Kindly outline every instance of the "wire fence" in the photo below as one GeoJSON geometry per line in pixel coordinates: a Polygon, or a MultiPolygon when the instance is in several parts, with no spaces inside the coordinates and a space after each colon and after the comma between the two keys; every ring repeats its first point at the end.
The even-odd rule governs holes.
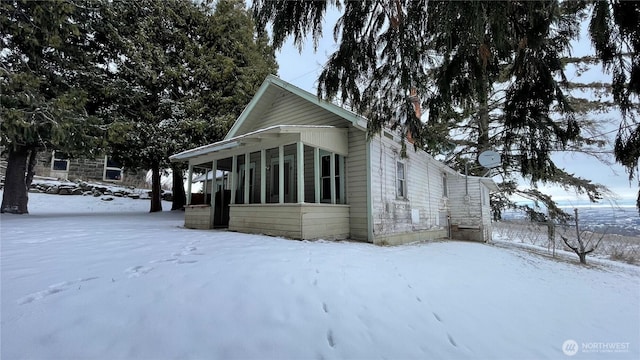
{"type": "MultiPolygon", "coordinates": [[[[577,240],[575,225],[561,225],[520,221],[501,221],[493,224],[494,239],[499,240],[520,243],[546,248],[549,254],[555,255],[557,250],[572,251],[564,242],[561,237],[565,237],[571,243],[577,240]]],[[[616,235],[585,230],[581,232],[581,237],[588,247],[596,244],[602,238],[596,249],[588,256],[591,256],[640,265],[640,237],[616,235]]]]}

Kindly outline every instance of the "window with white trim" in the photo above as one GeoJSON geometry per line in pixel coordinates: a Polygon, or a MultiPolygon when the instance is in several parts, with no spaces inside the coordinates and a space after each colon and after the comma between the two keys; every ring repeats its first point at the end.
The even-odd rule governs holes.
{"type": "Polygon", "coordinates": [[[406,177],[405,164],[402,162],[398,161],[397,163],[396,182],[396,194],[398,198],[406,198],[406,177]]]}
{"type": "Polygon", "coordinates": [[[334,177],[331,176],[331,153],[321,150],[320,153],[320,181],[321,185],[320,190],[320,202],[325,203],[331,203],[332,199],[331,192],[331,184],[333,179],[334,184],[336,204],[341,204],[345,203],[344,192],[344,179],[343,175],[344,169],[344,156],[337,154],[333,154],[334,158],[334,177]]]}
{"type": "Polygon", "coordinates": [[[123,175],[124,171],[120,164],[115,161],[108,156],[105,156],[103,175],[103,180],[108,181],[115,181],[119,182],[123,180],[123,175]]]}
{"type": "Polygon", "coordinates": [[[443,191],[442,196],[446,198],[448,197],[448,188],[447,175],[446,173],[442,173],[442,187],[443,191]]]}
{"type": "Polygon", "coordinates": [[[51,170],[55,171],[59,171],[68,172],[69,170],[69,163],[68,156],[61,152],[55,151],[52,153],[51,170]]]}

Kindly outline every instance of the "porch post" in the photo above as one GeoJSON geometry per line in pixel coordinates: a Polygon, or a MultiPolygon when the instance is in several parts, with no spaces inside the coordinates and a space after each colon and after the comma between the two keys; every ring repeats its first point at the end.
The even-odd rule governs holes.
{"type": "Polygon", "coordinates": [[[265,205],[266,201],[266,150],[262,148],[261,153],[261,162],[260,160],[261,165],[260,174],[261,174],[260,179],[261,179],[260,188],[260,203],[265,205]]]}
{"type": "Polygon", "coordinates": [[[187,205],[191,205],[192,191],[192,187],[193,167],[193,163],[192,165],[190,161],[189,163],[188,168],[188,173],[187,192],[187,199],[186,203],[187,205]]]}
{"type": "Polygon", "coordinates": [[[319,203],[321,202],[320,195],[321,197],[321,192],[320,169],[320,149],[316,147],[314,147],[314,181],[315,199],[315,203],[319,203]]]}
{"type": "Polygon", "coordinates": [[[298,203],[305,203],[304,195],[305,197],[304,180],[304,144],[300,140],[297,144],[297,157],[296,155],[297,161],[297,193],[298,203]]]}
{"type": "Polygon", "coordinates": [[[331,152],[330,157],[330,179],[331,202],[332,204],[336,204],[336,197],[335,170],[335,154],[331,152]]]}
{"type": "Polygon", "coordinates": [[[250,153],[246,153],[245,156],[244,180],[244,201],[245,205],[250,203],[249,199],[250,191],[249,187],[250,185],[250,153]]]}
{"type": "Polygon", "coordinates": [[[212,175],[211,188],[210,211],[210,228],[214,228],[215,218],[215,207],[216,203],[215,198],[215,194],[217,183],[217,160],[213,160],[212,163],[212,175]]]}
{"type": "Polygon", "coordinates": [[[339,204],[345,204],[346,202],[345,176],[345,158],[344,156],[340,156],[338,157],[339,163],[338,167],[339,173],[339,182],[340,200],[339,204]]]}
{"type": "Polygon", "coordinates": [[[237,167],[237,155],[233,155],[232,158],[232,168],[230,181],[231,183],[230,192],[231,190],[230,204],[235,204],[236,194],[237,183],[236,179],[237,167]]]}
{"type": "Polygon", "coordinates": [[[279,203],[282,204],[284,203],[284,182],[285,184],[284,177],[284,146],[280,144],[279,149],[279,175],[278,173],[279,179],[279,203]]]}
{"type": "Polygon", "coordinates": [[[208,189],[208,174],[207,169],[205,166],[204,171],[205,175],[202,189],[203,195],[203,204],[207,204],[206,198],[206,194],[208,189]]]}

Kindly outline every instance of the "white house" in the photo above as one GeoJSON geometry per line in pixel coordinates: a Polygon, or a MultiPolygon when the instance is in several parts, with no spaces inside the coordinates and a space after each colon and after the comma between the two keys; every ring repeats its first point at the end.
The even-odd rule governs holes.
{"type": "Polygon", "coordinates": [[[233,231],[283,236],[296,239],[351,239],[380,244],[395,244],[443,238],[452,238],[486,241],[491,237],[489,193],[498,189],[490,178],[465,177],[409,144],[407,159],[400,156],[401,145],[399,135],[387,130],[369,140],[366,134],[367,120],[359,115],[325,101],[274,76],[269,76],[222,141],[182,152],[171,157],[173,162],[189,162],[189,180],[195,170],[217,174],[220,181],[209,181],[202,205],[192,204],[191,181],[188,186],[188,203],[185,214],[185,227],[205,229],[221,226],[233,231]]]}

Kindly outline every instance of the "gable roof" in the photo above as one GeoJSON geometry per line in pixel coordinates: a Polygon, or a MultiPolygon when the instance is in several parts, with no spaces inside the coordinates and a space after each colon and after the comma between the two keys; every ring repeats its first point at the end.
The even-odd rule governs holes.
{"type": "Polygon", "coordinates": [[[317,106],[350,122],[355,127],[361,130],[365,131],[367,127],[367,120],[363,117],[355,113],[327,101],[320,99],[315,95],[285,81],[273,75],[268,75],[252,99],[235,122],[225,137],[225,140],[238,136],[238,132],[245,123],[258,120],[258,117],[262,114],[261,107],[278,94],[284,91],[291,93],[317,106]]]}

